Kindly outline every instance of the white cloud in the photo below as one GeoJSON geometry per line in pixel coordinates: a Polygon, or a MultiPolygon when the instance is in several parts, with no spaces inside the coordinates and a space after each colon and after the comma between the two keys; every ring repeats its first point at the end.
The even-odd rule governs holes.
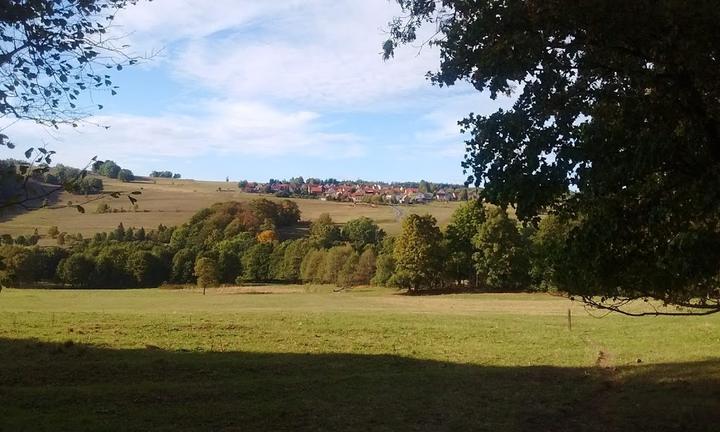
{"type": "Polygon", "coordinates": [[[134,47],[149,50],[153,50],[184,39],[198,39],[229,29],[238,29],[262,22],[285,11],[296,9],[302,5],[309,5],[316,0],[290,0],[274,1],[252,0],[217,0],[209,1],[187,0],[155,0],[145,1],[121,10],[117,17],[114,30],[119,34],[126,34],[134,47]]]}
{"type": "Polygon", "coordinates": [[[173,113],[153,117],[132,115],[98,116],[91,120],[98,125],[83,124],[78,129],[66,128],[52,130],[29,123],[17,123],[5,132],[15,141],[29,147],[45,144],[52,149],[58,149],[58,161],[79,166],[84,165],[92,155],[98,155],[102,159],[117,159],[130,166],[150,158],[191,158],[211,154],[246,155],[264,157],[280,155],[294,155],[311,156],[329,159],[352,157],[363,154],[364,149],[356,136],[349,134],[327,132],[319,114],[307,111],[281,111],[263,104],[233,102],[214,100],[201,104],[196,115],[173,113]]]}
{"type": "Polygon", "coordinates": [[[189,160],[204,155],[232,155],[262,157],[293,155],[326,158],[353,158],[372,153],[365,148],[388,150],[388,155],[404,162],[410,154],[460,159],[465,148],[456,123],[470,112],[493,112],[496,106],[464,84],[450,89],[431,88],[424,73],[438,68],[439,54],[434,48],[403,47],[394,59],[384,63],[380,53],[387,22],[400,12],[395,0],[155,0],[130,7],[119,14],[117,33],[129,33],[128,42],[140,53],[167,47],[166,56],[150,65],[154,73],[169,73],[178,92],[192,94],[192,107],[174,106],[151,116],[135,115],[131,107],[127,113],[93,118],[93,122],[111,126],[110,130],[91,126],[51,133],[30,124],[19,124],[7,132],[18,142],[39,143],[42,139],[60,151],[59,161],[81,166],[93,155],[117,159],[123,166],[142,166],[149,159],[173,157],[189,160]],[[342,127],[361,129],[352,119],[352,114],[371,112],[417,114],[417,124],[408,123],[405,131],[372,141],[358,133],[337,132],[342,127]],[[338,124],[328,125],[325,119],[341,117],[338,124]]]}
{"type": "Polygon", "coordinates": [[[243,1],[223,0],[203,3],[202,8],[193,0],[158,0],[129,8],[119,19],[122,30],[132,32],[131,42],[145,51],[169,45],[168,61],[178,78],[190,85],[203,87],[222,95],[231,95],[245,100],[256,99],[290,102],[300,106],[341,109],[365,109],[370,104],[377,106],[429,86],[424,76],[428,70],[436,69],[438,62],[437,51],[426,47],[418,56],[419,49],[411,47],[402,48],[395,59],[384,63],[380,55],[382,42],[387,36],[384,32],[388,21],[400,12],[395,2],[386,0],[369,0],[243,1]]]}

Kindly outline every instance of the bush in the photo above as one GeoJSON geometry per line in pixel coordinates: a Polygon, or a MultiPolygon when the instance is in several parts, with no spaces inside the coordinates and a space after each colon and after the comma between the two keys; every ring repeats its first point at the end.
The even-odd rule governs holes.
{"type": "Polygon", "coordinates": [[[135,180],[135,177],[131,170],[126,169],[122,169],[118,172],[117,179],[123,182],[130,182],[135,180]]]}
{"type": "Polygon", "coordinates": [[[59,233],[59,230],[57,226],[51,226],[48,230],[48,234],[52,239],[56,239],[59,233]]]}

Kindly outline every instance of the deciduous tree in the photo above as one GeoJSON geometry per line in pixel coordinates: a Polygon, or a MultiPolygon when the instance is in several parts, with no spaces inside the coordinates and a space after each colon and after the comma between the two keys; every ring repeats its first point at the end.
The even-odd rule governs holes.
{"type": "Polygon", "coordinates": [[[459,283],[466,281],[476,285],[476,273],[473,259],[473,255],[476,251],[473,240],[479,229],[485,220],[485,209],[483,203],[479,200],[472,200],[463,204],[456,209],[447,228],[445,238],[448,254],[445,268],[449,278],[459,283]]]}
{"type": "Polygon", "coordinates": [[[649,297],[704,313],[720,312],[720,54],[719,9],[715,3],[677,0],[615,2],[533,1],[397,0],[407,14],[390,23],[390,38],[384,46],[387,58],[399,44],[414,42],[422,25],[430,22],[438,31],[429,43],[440,49],[440,68],[429,76],[433,83],[443,86],[467,80],[479,91],[512,96],[513,106],[488,115],[470,115],[459,123],[469,137],[464,165],[483,198],[498,205],[514,205],[521,221],[535,221],[548,210],[565,220],[576,220],[564,249],[566,267],[560,288],[599,306],[619,310],[629,300],[649,297]]]}
{"type": "Polygon", "coordinates": [[[329,248],[335,245],[340,239],[340,230],[334,223],[329,214],[324,213],[319,216],[317,220],[312,223],[310,229],[310,234],[309,238],[313,245],[319,248],[329,248]]]}
{"type": "Polygon", "coordinates": [[[528,290],[530,286],[530,267],[528,251],[528,246],[518,230],[516,221],[510,219],[504,209],[497,207],[489,208],[486,221],[480,226],[477,234],[473,237],[472,241],[476,251],[473,255],[476,270],[483,288],[495,291],[515,291],[528,290]]]}
{"type": "Polygon", "coordinates": [[[376,246],[381,242],[385,235],[384,231],[371,219],[365,216],[348,221],[341,229],[341,235],[342,239],[350,243],[359,254],[364,250],[366,246],[376,246]]]}
{"type": "Polygon", "coordinates": [[[217,265],[215,261],[208,257],[201,257],[196,260],[194,268],[194,274],[197,279],[197,285],[203,289],[203,294],[205,294],[205,288],[219,285],[217,265]]]}
{"type": "Polygon", "coordinates": [[[421,216],[412,214],[404,219],[401,233],[395,241],[394,250],[394,256],[396,264],[395,279],[400,287],[413,291],[437,287],[441,279],[443,263],[442,235],[434,217],[429,215],[421,216]]]}

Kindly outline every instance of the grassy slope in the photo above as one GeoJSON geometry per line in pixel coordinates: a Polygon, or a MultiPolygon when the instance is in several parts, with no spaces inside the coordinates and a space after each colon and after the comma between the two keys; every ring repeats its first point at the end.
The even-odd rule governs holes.
{"type": "MultiPolygon", "coordinates": [[[[234,200],[242,201],[255,198],[260,195],[240,193],[235,183],[158,179],[156,183],[148,182],[137,182],[126,184],[104,178],[105,189],[109,191],[127,191],[141,189],[143,193],[139,198],[140,212],[96,214],[95,210],[99,202],[105,202],[112,207],[130,209],[132,205],[125,199],[115,199],[109,198],[87,205],[87,214],[81,215],[75,209],[39,210],[0,220],[0,234],[8,233],[14,236],[21,234],[31,234],[36,227],[40,234],[45,234],[50,226],[57,225],[61,231],[72,233],[93,234],[100,231],[111,231],[121,222],[127,227],[139,227],[154,228],[161,223],[170,226],[183,224],[197,211],[218,202],[234,200]]],[[[354,205],[347,203],[328,202],[306,199],[297,199],[304,220],[314,220],[322,213],[328,212],[335,221],[342,223],[360,216],[367,216],[378,222],[382,228],[392,234],[400,230],[400,222],[394,209],[387,206],[354,205]]],[[[458,203],[434,203],[429,205],[402,207],[404,214],[415,213],[429,213],[434,215],[442,226],[447,223],[458,203]]],[[[80,197],[64,193],[58,201],[65,204],[68,200],[80,203],[80,197]]],[[[265,198],[276,199],[270,195],[265,198]]]]}
{"type": "Polygon", "coordinates": [[[0,430],[520,430],[714,430],[720,419],[720,317],[634,319],[616,316],[599,319],[588,316],[577,303],[544,295],[469,295],[407,297],[383,290],[360,290],[348,293],[332,293],[324,287],[312,287],[305,294],[294,287],[276,287],[271,295],[244,295],[213,291],[204,297],[195,291],[3,291],[0,295],[0,430]],[[573,331],[567,331],[567,308],[573,309],[573,331]]]}

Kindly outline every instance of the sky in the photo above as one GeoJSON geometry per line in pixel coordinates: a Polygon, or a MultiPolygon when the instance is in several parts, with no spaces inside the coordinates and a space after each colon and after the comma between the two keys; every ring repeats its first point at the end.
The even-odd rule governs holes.
{"type": "Polygon", "coordinates": [[[93,101],[105,106],[77,129],[65,128],[58,131],[20,122],[5,131],[20,149],[41,145],[57,151],[56,162],[82,167],[96,154],[100,160],[110,159],[142,176],[154,170],[179,172],[184,177],[204,180],[245,179],[263,182],[270,178],[304,177],[398,181],[464,182],[461,163],[466,145],[456,122],[470,113],[489,114],[509,104],[507,100],[494,101],[465,83],[443,88],[433,86],[424,76],[439,67],[439,51],[419,44],[401,48],[389,62],[382,59],[381,48],[388,22],[401,12],[393,0],[213,0],[155,0],[121,10],[113,31],[125,38],[131,53],[153,56],[144,63],[113,73],[114,83],[120,86],[117,95],[93,94],[93,101]]]}

